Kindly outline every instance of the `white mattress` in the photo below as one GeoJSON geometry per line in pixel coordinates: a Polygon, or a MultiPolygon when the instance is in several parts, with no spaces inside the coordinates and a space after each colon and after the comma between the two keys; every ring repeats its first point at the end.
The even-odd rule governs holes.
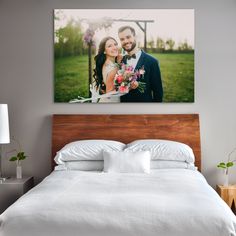
{"type": "Polygon", "coordinates": [[[7,236],[71,236],[106,236],[153,236],[186,236],[231,236],[236,235],[236,218],[228,207],[207,183],[202,175],[197,171],[182,169],[165,169],[154,171],[150,174],[115,174],[75,171],[55,171],[51,174],[41,183],[21,198],[0,216],[0,236],[7,236]]]}

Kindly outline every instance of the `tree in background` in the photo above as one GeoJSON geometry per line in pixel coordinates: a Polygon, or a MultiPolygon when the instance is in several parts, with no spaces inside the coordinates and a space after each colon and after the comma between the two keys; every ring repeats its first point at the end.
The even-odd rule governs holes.
{"type": "Polygon", "coordinates": [[[179,43],[178,50],[184,52],[186,52],[193,51],[192,47],[188,44],[187,40],[186,40],[182,43],[183,42],[179,43]]]}
{"type": "MultiPolygon", "coordinates": [[[[177,48],[175,47],[175,43],[176,44],[174,40],[170,38],[166,40],[166,41],[159,37],[158,37],[156,41],[156,48],[154,48],[153,47],[152,52],[165,53],[176,53],[181,52],[179,53],[186,52],[192,52],[195,50],[191,47],[192,46],[188,44],[187,40],[184,41],[179,43],[177,48]]],[[[151,43],[150,41],[149,44],[151,43]]]]}
{"type": "Polygon", "coordinates": [[[155,43],[153,38],[151,38],[151,40],[147,42],[147,44],[149,51],[154,53],[155,51],[155,43]]]}
{"type": "Polygon", "coordinates": [[[164,52],[165,50],[165,46],[166,48],[165,42],[162,38],[158,37],[156,41],[156,45],[158,53],[159,52],[164,52]]]}
{"type": "Polygon", "coordinates": [[[55,57],[60,57],[71,56],[82,55],[85,53],[83,47],[83,35],[80,22],[79,21],[75,21],[71,19],[67,24],[65,27],[60,28],[57,30],[55,32],[56,41],[54,47],[55,49],[54,54],[55,52],[55,57]]]}
{"type": "Polygon", "coordinates": [[[166,50],[171,51],[175,50],[174,49],[175,41],[170,38],[171,39],[166,40],[165,45],[166,43],[166,50]]]}

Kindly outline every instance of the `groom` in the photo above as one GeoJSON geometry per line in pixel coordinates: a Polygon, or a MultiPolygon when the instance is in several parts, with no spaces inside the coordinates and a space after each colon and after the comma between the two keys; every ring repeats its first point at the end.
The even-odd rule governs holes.
{"type": "Polygon", "coordinates": [[[118,29],[118,34],[122,48],[128,53],[124,58],[124,63],[132,66],[137,70],[143,67],[145,71],[143,83],[144,81],[146,86],[143,94],[137,89],[139,85],[137,81],[131,83],[131,89],[127,95],[121,96],[121,102],[162,102],[163,94],[161,75],[159,66],[158,62],[155,58],[150,55],[139,49],[137,45],[136,46],[135,32],[134,28],[128,26],[124,26],[118,29]]]}

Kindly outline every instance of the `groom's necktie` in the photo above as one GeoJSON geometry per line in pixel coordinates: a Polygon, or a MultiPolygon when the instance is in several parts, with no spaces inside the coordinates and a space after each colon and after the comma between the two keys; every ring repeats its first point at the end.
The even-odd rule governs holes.
{"type": "Polygon", "coordinates": [[[132,58],[136,59],[136,55],[135,54],[131,55],[127,55],[129,54],[125,55],[125,57],[128,61],[129,60],[132,58]]]}

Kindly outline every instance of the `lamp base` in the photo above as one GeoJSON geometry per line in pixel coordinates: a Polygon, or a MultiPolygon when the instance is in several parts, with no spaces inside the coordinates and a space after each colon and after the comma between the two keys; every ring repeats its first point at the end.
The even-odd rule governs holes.
{"type": "Polygon", "coordinates": [[[5,182],[6,178],[0,177],[0,184],[4,182],[5,182]]]}
{"type": "Polygon", "coordinates": [[[7,178],[10,178],[8,177],[4,177],[2,174],[2,157],[1,159],[2,155],[1,156],[2,152],[2,146],[0,143],[0,183],[4,182],[7,178]]]}

